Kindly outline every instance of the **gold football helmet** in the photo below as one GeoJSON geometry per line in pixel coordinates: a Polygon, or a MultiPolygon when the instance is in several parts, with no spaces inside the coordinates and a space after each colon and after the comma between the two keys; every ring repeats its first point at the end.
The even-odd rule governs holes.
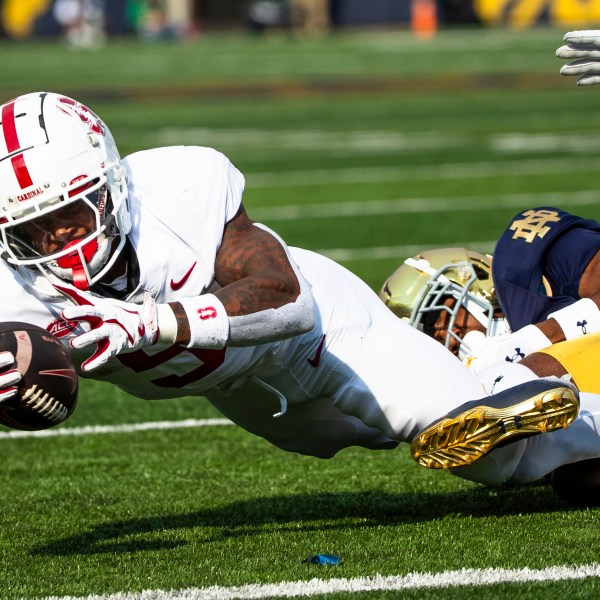
{"type": "Polygon", "coordinates": [[[384,283],[379,294],[384,303],[400,318],[406,320],[413,326],[432,336],[432,326],[443,312],[447,313],[444,345],[450,348],[454,339],[458,344],[458,354],[462,358],[472,355],[471,349],[455,325],[459,311],[462,307],[479,323],[487,336],[506,332],[506,319],[496,317],[499,307],[494,288],[491,269],[491,256],[460,248],[445,248],[425,251],[405,261],[384,283]]]}

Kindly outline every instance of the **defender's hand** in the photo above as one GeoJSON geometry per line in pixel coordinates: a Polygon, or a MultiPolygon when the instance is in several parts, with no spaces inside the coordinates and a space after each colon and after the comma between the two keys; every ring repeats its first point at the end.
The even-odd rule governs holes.
{"type": "Polygon", "coordinates": [[[0,403],[16,395],[18,390],[16,386],[22,378],[22,374],[15,368],[15,359],[12,353],[7,351],[2,351],[0,354],[0,369],[7,367],[12,367],[0,374],[0,403]]]}
{"type": "Polygon", "coordinates": [[[569,32],[563,38],[566,44],[557,49],[556,54],[557,58],[566,59],[570,61],[561,68],[560,73],[567,76],[577,76],[577,85],[582,86],[588,86],[600,83],[600,30],[581,30],[569,32]]]}

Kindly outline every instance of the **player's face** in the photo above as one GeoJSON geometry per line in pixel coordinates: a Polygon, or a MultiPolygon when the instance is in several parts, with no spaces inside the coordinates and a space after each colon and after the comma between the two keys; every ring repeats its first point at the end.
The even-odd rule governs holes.
{"type": "MultiPolygon", "coordinates": [[[[469,331],[476,330],[486,333],[484,326],[463,307],[458,310],[457,316],[452,331],[457,336],[462,339],[469,331]]],[[[445,344],[451,315],[445,311],[441,311],[432,328],[427,333],[441,343],[445,344]]],[[[448,347],[453,354],[458,355],[460,344],[459,340],[451,337],[448,347]]],[[[443,303],[451,308],[455,302],[454,298],[449,298],[443,303]]]]}
{"type": "Polygon", "coordinates": [[[64,249],[70,243],[85,238],[95,230],[96,224],[95,214],[91,207],[84,201],[78,200],[55,210],[45,215],[21,224],[22,235],[41,256],[49,256],[64,249]]]}

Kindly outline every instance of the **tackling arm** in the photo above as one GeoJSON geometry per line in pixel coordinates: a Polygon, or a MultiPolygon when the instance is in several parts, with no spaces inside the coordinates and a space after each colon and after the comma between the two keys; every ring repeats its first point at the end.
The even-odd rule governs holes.
{"type": "MultiPolygon", "coordinates": [[[[491,365],[502,361],[518,362],[526,356],[561,342],[574,340],[592,334],[600,334],[600,252],[597,252],[589,262],[583,272],[578,285],[579,300],[548,315],[547,319],[534,325],[528,325],[503,338],[481,338],[476,346],[473,358],[469,357],[464,361],[471,370],[479,372],[491,365]]],[[[471,331],[464,338],[470,342],[471,331]]]]}
{"type": "Polygon", "coordinates": [[[549,314],[547,320],[537,324],[537,328],[542,331],[552,344],[578,338],[585,335],[600,332],[600,252],[597,252],[589,262],[583,272],[578,285],[579,300],[566,307],[549,314]]]}
{"type": "MultiPolygon", "coordinates": [[[[490,337],[481,340],[472,357],[467,357],[464,362],[473,371],[477,373],[498,362],[518,362],[527,356],[561,342],[575,340],[588,334],[600,333],[600,296],[595,294],[593,298],[583,298],[564,308],[550,314],[547,320],[536,324],[528,325],[504,337],[490,337]]],[[[464,340],[470,341],[467,334],[464,340]]]]}

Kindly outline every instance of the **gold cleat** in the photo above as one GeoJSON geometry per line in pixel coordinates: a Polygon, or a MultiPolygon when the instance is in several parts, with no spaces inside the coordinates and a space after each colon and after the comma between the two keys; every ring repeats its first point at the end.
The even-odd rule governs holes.
{"type": "Polygon", "coordinates": [[[557,379],[539,379],[509,389],[494,396],[465,403],[439,420],[432,423],[415,437],[411,443],[411,452],[414,459],[422,466],[433,469],[449,469],[471,464],[494,449],[533,435],[568,428],[578,415],[579,407],[578,393],[575,388],[557,379]]]}

